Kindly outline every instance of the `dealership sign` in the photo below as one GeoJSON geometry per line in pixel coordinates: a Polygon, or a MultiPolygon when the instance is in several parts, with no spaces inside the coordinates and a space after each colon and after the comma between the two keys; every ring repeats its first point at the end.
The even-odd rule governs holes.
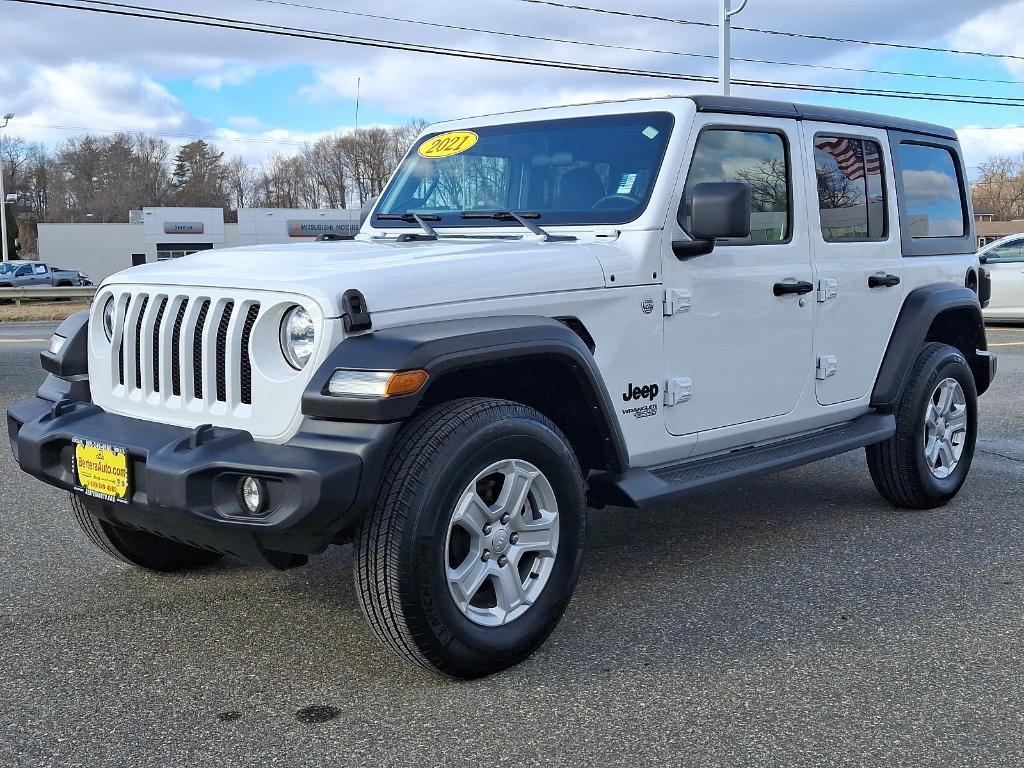
{"type": "Polygon", "coordinates": [[[360,228],[358,224],[350,221],[297,220],[287,220],[288,236],[294,238],[307,238],[316,237],[322,234],[335,234],[349,236],[357,234],[360,228]]]}
{"type": "Polygon", "coordinates": [[[181,235],[200,234],[204,234],[204,224],[201,222],[173,222],[167,221],[163,223],[163,232],[166,234],[177,234],[181,235]]]}

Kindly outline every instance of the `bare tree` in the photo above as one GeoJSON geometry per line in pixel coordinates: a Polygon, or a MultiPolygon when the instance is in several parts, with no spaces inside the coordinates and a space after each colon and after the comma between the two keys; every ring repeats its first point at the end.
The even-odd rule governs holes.
{"type": "Polygon", "coordinates": [[[995,156],[980,165],[978,178],[972,187],[973,202],[976,212],[991,213],[996,220],[1011,220],[1024,218],[1024,157],[995,156]]]}

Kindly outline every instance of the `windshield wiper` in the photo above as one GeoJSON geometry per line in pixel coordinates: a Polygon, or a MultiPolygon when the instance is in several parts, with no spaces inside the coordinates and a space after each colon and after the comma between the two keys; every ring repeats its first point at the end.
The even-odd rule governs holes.
{"type": "Polygon", "coordinates": [[[575,241],[577,237],[569,235],[552,235],[530,220],[541,218],[541,214],[537,212],[529,212],[525,211],[517,212],[500,210],[496,211],[463,211],[460,217],[464,219],[489,219],[503,221],[516,221],[533,234],[538,236],[547,242],[554,242],[575,241]]]}
{"type": "Polygon", "coordinates": [[[414,213],[388,214],[377,214],[376,219],[387,221],[392,220],[418,224],[424,232],[424,235],[416,235],[407,233],[399,235],[398,241],[403,242],[414,241],[437,240],[438,238],[436,231],[427,221],[441,221],[441,216],[432,214],[418,214],[414,213]]]}

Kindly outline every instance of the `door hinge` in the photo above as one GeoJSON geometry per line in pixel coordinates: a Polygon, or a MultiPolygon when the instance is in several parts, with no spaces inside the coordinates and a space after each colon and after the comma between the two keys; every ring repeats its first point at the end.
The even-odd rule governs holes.
{"type": "Polygon", "coordinates": [[[837,279],[831,278],[824,278],[819,280],[817,294],[817,302],[823,303],[838,296],[839,292],[839,283],[837,279]]]}
{"type": "Polygon", "coordinates": [[[683,402],[690,401],[692,394],[692,380],[687,377],[670,379],[666,383],[664,399],[664,406],[670,407],[683,402]]]}
{"type": "Polygon", "coordinates": [[[690,291],[678,289],[670,289],[665,292],[664,303],[663,302],[664,311],[664,316],[671,316],[677,313],[689,311],[692,305],[692,295],[690,291]]]}
{"type": "Polygon", "coordinates": [[[839,362],[837,357],[833,355],[825,355],[818,358],[816,373],[816,378],[822,381],[837,374],[839,366],[839,362]]]}

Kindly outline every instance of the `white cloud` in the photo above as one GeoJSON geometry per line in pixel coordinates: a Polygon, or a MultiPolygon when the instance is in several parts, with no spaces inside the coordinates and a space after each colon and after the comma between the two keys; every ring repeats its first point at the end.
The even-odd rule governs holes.
{"type": "MultiPolygon", "coordinates": [[[[956,30],[952,37],[953,46],[983,51],[1006,53],[1024,57],[1024,40],[1021,36],[1021,21],[1024,17],[1024,0],[1016,0],[988,10],[965,22],[956,30]]],[[[1002,62],[1011,74],[1018,78],[1024,77],[1024,61],[1003,58],[1002,62]]]]}
{"type": "Polygon", "coordinates": [[[957,129],[969,175],[973,177],[977,172],[977,167],[991,157],[1000,156],[1024,156],[1024,126],[1008,125],[996,128],[986,128],[978,126],[969,126],[957,129]]]}
{"type": "Polygon", "coordinates": [[[242,65],[240,66],[230,66],[220,71],[203,75],[195,79],[195,83],[200,86],[212,90],[220,90],[224,85],[237,86],[250,80],[259,73],[259,69],[252,65],[242,65]]]}
{"type": "Polygon", "coordinates": [[[182,102],[154,80],[115,65],[83,62],[75,62],[61,66],[39,66],[29,71],[0,73],[0,93],[5,93],[4,108],[17,114],[17,132],[26,138],[52,142],[83,132],[81,128],[170,133],[209,133],[213,125],[192,115],[182,102]],[[18,85],[14,90],[6,87],[12,80],[18,85]]]}
{"type": "MultiPolygon", "coordinates": [[[[330,110],[355,96],[355,79],[360,76],[363,108],[432,119],[609,98],[707,91],[692,83],[595,74],[490,63],[278,37],[3,3],[4,60],[0,67],[0,102],[19,113],[19,133],[52,142],[69,134],[24,126],[28,122],[221,136],[226,151],[252,155],[294,151],[294,145],[235,141],[242,138],[302,142],[316,135],[291,122],[287,104],[281,104],[277,125],[261,125],[247,118],[244,104],[225,126],[214,126],[196,115],[157,82],[162,79],[186,80],[230,97],[230,88],[282,67],[309,67],[310,83],[298,93],[330,110]]],[[[752,3],[736,21],[746,26],[804,30],[821,34],[939,44],[953,31],[957,45],[1024,52],[1024,40],[1016,38],[1024,11],[1024,0],[973,0],[969,3],[928,0],[861,0],[853,11],[841,14],[819,0],[771,0],[752,3]]],[[[714,60],[572,45],[451,30],[243,0],[175,0],[175,9],[283,26],[548,59],[701,74],[715,73],[714,60]]],[[[337,8],[526,34],[703,54],[716,53],[715,30],[498,0],[482,0],[461,6],[455,19],[433,17],[428,8],[396,0],[354,0],[337,8]]],[[[737,33],[733,48],[736,56],[862,67],[878,66],[883,49],[737,33]]],[[[870,75],[736,63],[736,76],[814,83],[870,85],[870,75]]],[[[681,4],[676,0],[645,0],[643,12],[714,22],[714,3],[681,4]]],[[[997,140],[1021,147],[1012,130],[975,136],[967,127],[964,141],[974,164],[997,140]]],[[[741,95],[794,97],[795,95],[744,90],[741,95]]],[[[912,111],[908,105],[892,101],[892,111],[912,111]]],[[[594,3],[628,10],[632,3],[594,3]]],[[[351,114],[337,114],[333,121],[351,123],[351,114]]]]}
{"type": "Polygon", "coordinates": [[[262,129],[266,127],[265,123],[258,117],[245,115],[233,116],[228,119],[228,123],[234,128],[244,131],[254,131],[262,129]]]}

